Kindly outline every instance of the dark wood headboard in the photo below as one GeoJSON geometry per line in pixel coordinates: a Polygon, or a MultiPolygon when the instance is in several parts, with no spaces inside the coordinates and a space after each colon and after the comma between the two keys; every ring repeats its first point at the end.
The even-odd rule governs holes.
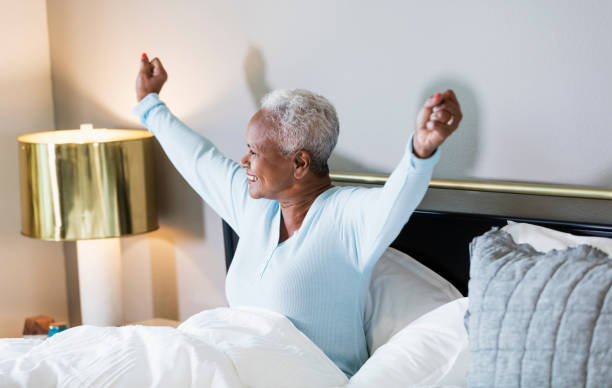
{"type": "MultiPolygon", "coordinates": [[[[451,282],[463,295],[467,295],[469,275],[469,244],[473,238],[482,234],[494,227],[503,227],[510,220],[517,222],[526,222],[577,235],[605,237],[612,238],[612,225],[591,224],[541,220],[485,215],[480,215],[446,212],[416,210],[397,238],[390,246],[408,254],[433,270],[451,282]]],[[[226,265],[229,269],[238,241],[238,237],[227,223],[223,222],[223,228],[225,247],[226,265]]]]}

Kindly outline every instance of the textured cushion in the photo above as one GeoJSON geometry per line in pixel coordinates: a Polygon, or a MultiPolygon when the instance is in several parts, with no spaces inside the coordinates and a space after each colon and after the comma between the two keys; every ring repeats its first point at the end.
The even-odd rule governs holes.
{"type": "Polygon", "coordinates": [[[470,246],[471,260],[469,291],[470,316],[469,321],[470,361],[468,381],[470,387],[610,387],[612,383],[612,304],[612,262],[604,252],[587,245],[541,253],[529,245],[515,243],[508,233],[494,229],[473,240],[470,246]]]}

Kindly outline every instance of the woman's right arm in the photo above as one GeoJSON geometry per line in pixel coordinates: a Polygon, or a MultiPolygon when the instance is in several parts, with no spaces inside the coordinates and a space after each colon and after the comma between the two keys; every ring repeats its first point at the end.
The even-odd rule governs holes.
{"type": "Polygon", "coordinates": [[[247,204],[251,199],[248,194],[248,185],[245,171],[234,161],[224,156],[210,141],[189,128],[175,116],[159,98],[156,93],[150,93],[140,101],[133,111],[139,117],[141,122],[150,132],[154,134],[172,163],[189,184],[236,232],[240,235],[239,215],[244,214],[247,204]]]}
{"type": "Polygon", "coordinates": [[[247,206],[252,200],[248,194],[248,185],[245,171],[234,161],[225,157],[210,141],[193,131],[177,118],[159,98],[158,94],[167,79],[167,74],[160,61],[156,58],[150,61],[144,53],[141,59],[141,64],[136,83],[136,92],[139,102],[133,111],[148,130],[154,134],[172,163],[195,191],[240,235],[240,215],[245,214],[247,206]]]}

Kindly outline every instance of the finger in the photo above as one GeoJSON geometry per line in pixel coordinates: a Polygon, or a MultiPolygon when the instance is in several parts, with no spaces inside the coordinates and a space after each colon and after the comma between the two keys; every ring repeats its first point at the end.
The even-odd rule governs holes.
{"type": "Polygon", "coordinates": [[[166,72],[160,60],[156,57],[151,62],[151,64],[153,68],[153,74],[154,76],[161,75],[166,75],[166,72]]]}
{"type": "Polygon", "coordinates": [[[441,93],[437,92],[426,100],[417,117],[416,123],[418,128],[425,128],[426,123],[428,119],[432,112],[432,107],[442,102],[442,97],[441,93]]]}
{"type": "Polygon", "coordinates": [[[432,113],[427,121],[435,121],[452,127],[457,128],[462,118],[461,114],[454,114],[446,110],[439,110],[432,113]]]}
{"type": "Polygon", "coordinates": [[[150,75],[151,73],[152,68],[146,53],[143,53],[141,57],[140,68],[140,72],[144,74],[150,75]]]}
{"type": "Polygon", "coordinates": [[[461,113],[454,113],[447,110],[439,110],[432,113],[428,119],[428,121],[426,124],[426,128],[429,122],[437,122],[456,129],[459,125],[462,119],[461,113]]]}
{"type": "Polygon", "coordinates": [[[428,119],[428,121],[437,121],[441,123],[446,123],[454,116],[452,113],[445,110],[437,110],[433,112],[432,112],[428,119]]]}
{"type": "Polygon", "coordinates": [[[427,129],[437,135],[438,140],[441,142],[449,136],[455,130],[454,126],[449,126],[443,123],[435,121],[428,121],[426,125],[427,129]]]}
{"type": "Polygon", "coordinates": [[[426,100],[424,104],[424,107],[427,108],[431,108],[436,105],[443,101],[442,94],[443,93],[437,92],[426,100]]]}
{"type": "Polygon", "coordinates": [[[462,115],[461,110],[458,105],[451,101],[447,101],[443,103],[436,106],[432,108],[432,113],[435,113],[441,111],[446,111],[455,116],[462,117],[462,115]]]}
{"type": "Polygon", "coordinates": [[[453,90],[451,89],[447,89],[446,91],[442,93],[443,97],[444,100],[448,100],[452,101],[456,104],[459,105],[459,102],[453,90]]]}

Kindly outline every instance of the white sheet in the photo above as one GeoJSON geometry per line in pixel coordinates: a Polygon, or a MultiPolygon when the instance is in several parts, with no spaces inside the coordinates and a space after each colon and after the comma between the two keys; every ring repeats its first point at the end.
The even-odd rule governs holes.
{"type": "Polygon", "coordinates": [[[346,385],[347,378],[324,353],[280,314],[253,308],[220,308],[196,314],[176,329],[164,327],[127,326],[118,328],[82,326],[62,332],[41,343],[25,340],[0,340],[0,386],[37,387],[139,387],[193,387],[231,388],[252,387],[314,387],[319,388],[346,385]]]}
{"type": "Polygon", "coordinates": [[[456,336],[447,334],[462,325],[467,298],[448,304],[421,317],[379,349],[376,353],[349,382],[345,376],[326,355],[282,315],[264,310],[252,308],[221,308],[202,312],[193,316],[176,329],[168,327],[127,326],[118,328],[82,326],[60,333],[45,341],[28,339],[0,339],[0,387],[204,387],[221,388],[264,387],[268,388],[281,387],[293,388],[304,387],[364,387],[418,386],[432,384],[443,386],[464,386],[465,362],[461,362],[454,378],[446,377],[442,380],[423,377],[424,369],[415,363],[416,369],[410,370],[411,360],[428,360],[427,367],[448,370],[447,359],[455,358],[458,350],[467,343],[464,334],[456,336]]]}

